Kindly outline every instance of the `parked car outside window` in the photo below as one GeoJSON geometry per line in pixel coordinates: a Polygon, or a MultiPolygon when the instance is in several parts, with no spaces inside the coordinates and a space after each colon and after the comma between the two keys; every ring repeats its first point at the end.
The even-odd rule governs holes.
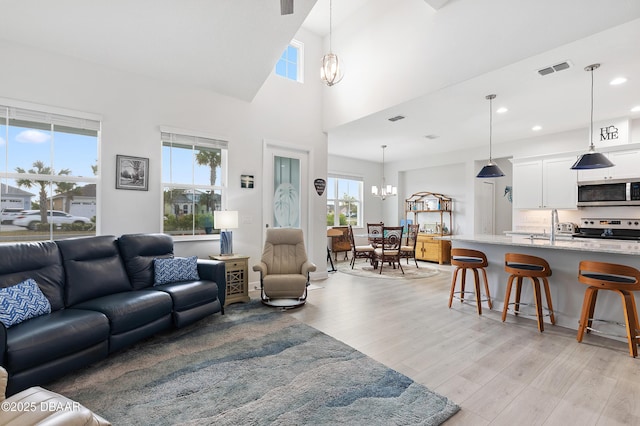
{"type": "MultiPolygon", "coordinates": [[[[92,223],[90,219],[85,217],[71,215],[61,211],[47,211],[47,222],[58,225],[61,224],[88,224],[92,223]]],[[[13,225],[21,226],[33,230],[37,230],[39,224],[42,223],[39,210],[26,210],[19,213],[13,220],[13,225]]]]}
{"type": "Polygon", "coordinates": [[[23,209],[19,208],[5,208],[1,210],[0,218],[0,222],[3,224],[11,224],[13,220],[23,209]]]}

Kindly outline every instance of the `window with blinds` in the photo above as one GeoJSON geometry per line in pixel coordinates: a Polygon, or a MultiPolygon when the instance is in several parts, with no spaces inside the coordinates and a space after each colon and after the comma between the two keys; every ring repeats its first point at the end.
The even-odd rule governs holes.
{"type": "Polygon", "coordinates": [[[224,208],[224,197],[227,184],[227,162],[228,142],[213,138],[180,131],[169,130],[162,128],[161,132],[162,148],[162,176],[164,208],[163,217],[163,232],[175,236],[198,236],[219,233],[213,220],[213,212],[224,208]]]}
{"type": "Polygon", "coordinates": [[[362,220],[362,216],[363,182],[362,178],[334,175],[329,175],[326,188],[327,198],[327,226],[342,226],[351,225],[355,227],[359,227],[363,225],[362,220]]]}
{"type": "Polygon", "coordinates": [[[21,213],[9,215],[2,214],[0,226],[0,241],[29,241],[67,238],[85,235],[95,235],[97,218],[97,186],[99,182],[98,152],[101,123],[99,119],[89,114],[78,113],[78,116],[55,113],[50,111],[0,104],[0,208],[3,212],[21,209],[21,213]]]}

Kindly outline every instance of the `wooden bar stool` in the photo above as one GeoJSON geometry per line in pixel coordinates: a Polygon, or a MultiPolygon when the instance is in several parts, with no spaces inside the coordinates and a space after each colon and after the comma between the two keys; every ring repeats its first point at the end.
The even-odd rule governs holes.
{"type": "Polygon", "coordinates": [[[492,309],[492,304],[490,296],[486,271],[484,268],[488,266],[488,262],[485,254],[480,251],[470,249],[456,248],[451,248],[451,264],[456,267],[453,274],[452,279],[449,302],[449,308],[451,308],[452,302],[455,297],[463,303],[465,293],[470,294],[473,292],[466,292],[465,289],[467,270],[472,270],[474,275],[476,304],[478,315],[482,314],[481,301],[487,301],[489,309],[492,309]],[[484,299],[481,298],[480,289],[480,282],[478,270],[482,271],[484,281],[485,295],[484,299]],[[455,291],[456,282],[459,270],[462,271],[461,284],[460,291],[455,291]]]}
{"type": "Polygon", "coordinates": [[[580,261],[578,279],[581,283],[590,286],[586,289],[576,341],[581,342],[585,331],[596,330],[591,327],[594,320],[599,321],[593,318],[597,296],[599,290],[608,290],[618,292],[622,299],[630,355],[635,358],[638,354],[637,346],[640,342],[640,336],[638,336],[638,328],[639,324],[634,292],[640,289],[640,271],[632,267],[623,265],[591,261],[580,261]]]}
{"type": "MultiPolygon", "coordinates": [[[[504,323],[510,305],[516,305],[513,311],[516,316],[519,314],[521,290],[523,279],[528,277],[532,283],[538,327],[539,331],[544,332],[543,309],[545,309],[550,317],[551,324],[555,324],[555,319],[547,277],[552,275],[551,269],[547,261],[541,258],[529,255],[513,253],[505,253],[505,271],[510,274],[507,285],[502,316],[502,320],[504,323]],[[542,305],[542,297],[541,293],[540,280],[542,280],[546,297],[547,305],[546,309],[542,305]],[[510,298],[513,282],[516,279],[516,289],[515,302],[510,304],[510,298]]],[[[522,305],[528,305],[523,302],[522,305]]]]}

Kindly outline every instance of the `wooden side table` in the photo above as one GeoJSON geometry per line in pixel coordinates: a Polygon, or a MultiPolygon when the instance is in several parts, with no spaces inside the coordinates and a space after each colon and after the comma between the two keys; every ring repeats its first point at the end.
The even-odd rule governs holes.
{"type": "Polygon", "coordinates": [[[243,302],[247,302],[251,299],[248,294],[248,262],[249,256],[233,255],[209,255],[210,260],[225,261],[226,281],[226,293],[225,306],[234,303],[243,302]]]}

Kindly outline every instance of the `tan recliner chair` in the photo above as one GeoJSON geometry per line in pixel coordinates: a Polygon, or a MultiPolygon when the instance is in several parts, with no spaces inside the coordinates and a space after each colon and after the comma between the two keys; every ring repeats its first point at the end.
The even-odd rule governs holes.
{"type": "Polygon", "coordinates": [[[5,399],[5,393],[8,377],[7,371],[0,366],[0,425],[11,426],[31,426],[35,425],[46,426],[97,426],[110,425],[112,424],[80,404],[61,395],[39,387],[31,387],[5,399]]]}
{"type": "Polygon", "coordinates": [[[261,290],[261,298],[263,303],[272,306],[287,308],[301,306],[306,302],[307,292],[307,287],[309,283],[309,273],[316,270],[316,265],[308,260],[305,248],[302,230],[293,228],[271,228],[267,229],[265,245],[260,263],[252,267],[254,271],[260,272],[261,290]]]}

